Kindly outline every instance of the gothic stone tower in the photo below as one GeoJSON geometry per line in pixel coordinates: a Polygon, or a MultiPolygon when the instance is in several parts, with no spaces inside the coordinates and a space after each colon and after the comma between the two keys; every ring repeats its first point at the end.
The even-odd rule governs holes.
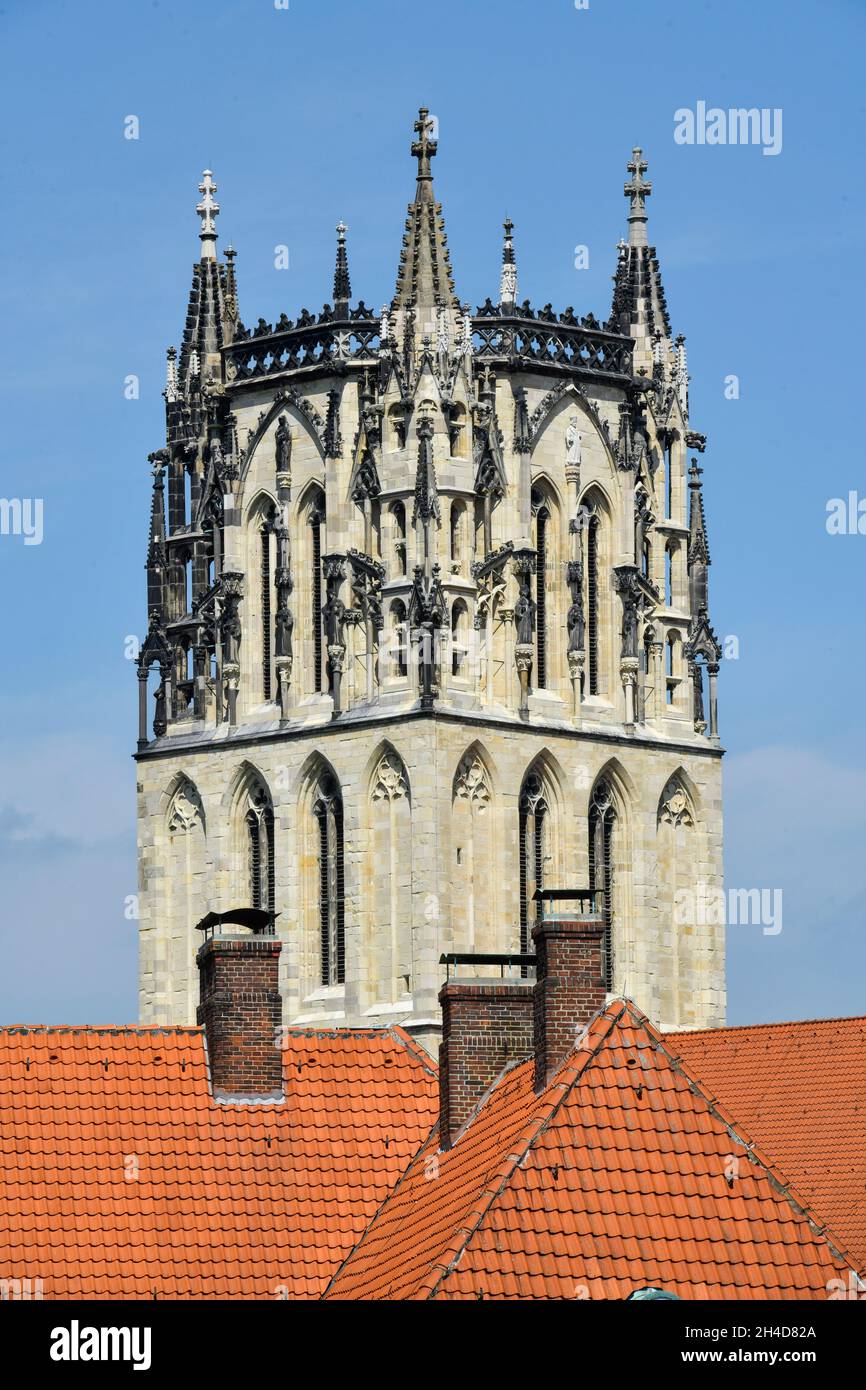
{"type": "Polygon", "coordinates": [[[698,464],[706,440],[690,427],[684,338],[673,338],[656,255],[647,238],[645,162],[637,148],[628,167],[628,240],[620,243],[608,320],[519,303],[512,223],[506,221],[499,296],[474,312],[456,296],[441,210],[433,194],[431,121],[423,108],[415,125],[416,191],[408,210],[395,294],[379,314],[352,302],[344,225],[339,224],[332,305],[248,329],[239,319],[234,250],[217,259],[215,183],[204,173],[200,242],[180,355],[168,350],[165,446],[152,455],[153,499],[147,564],[149,632],[140,657],[138,770],[142,1021],[194,1022],[196,923],[207,910],[254,904],[277,911],[285,1022],[324,1025],[397,1021],[433,1041],[443,951],[516,951],[529,946],[536,886],[603,888],[607,988],[631,996],[664,1026],[710,1026],[724,1020],[724,926],[685,906],[721,887],[721,796],[716,694],[719,648],[708,619],[708,548],[698,464]]]}

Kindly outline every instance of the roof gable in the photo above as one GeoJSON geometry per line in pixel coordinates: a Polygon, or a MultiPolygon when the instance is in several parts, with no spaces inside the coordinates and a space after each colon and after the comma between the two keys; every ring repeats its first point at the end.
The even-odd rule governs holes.
{"type": "Polygon", "coordinates": [[[842,1255],[832,1249],[782,1180],[757,1154],[748,1135],[718,1109],[632,1003],[615,1002],[595,1019],[544,1093],[533,1094],[531,1061],[503,1073],[452,1150],[439,1153],[432,1135],[329,1287],[328,1296],[342,1298],[624,1298],[637,1287],[654,1283],[685,1297],[810,1297],[826,1293],[827,1281],[847,1269],[842,1255]]]}

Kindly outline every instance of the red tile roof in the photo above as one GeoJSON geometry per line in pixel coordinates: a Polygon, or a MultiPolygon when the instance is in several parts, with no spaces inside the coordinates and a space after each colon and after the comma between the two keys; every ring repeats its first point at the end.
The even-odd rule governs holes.
{"type": "Polygon", "coordinates": [[[711,1095],[717,1095],[771,1155],[807,1201],[864,1267],[866,1258],[866,1017],[752,1026],[667,1035],[666,1044],[679,1054],[711,1095]]]}
{"type": "Polygon", "coordinates": [[[749,1134],[712,1102],[635,1005],[617,1000],[595,1019],[543,1094],[533,1093],[533,1062],[521,1062],[500,1076],[451,1150],[440,1153],[435,1130],[330,1285],[326,1296],[340,1298],[623,1298],[638,1287],[657,1284],[686,1298],[825,1298],[829,1279],[846,1278],[847,1265],[783,1184],[785,1179],[757,1154],[749,1134]]]}
{"type": "Polygon", "coordinates": [[[0,1028],[0,1279],[42,1280],[44,1298],[316,1298],[429,1132],[437,1110],[437,1077],[428,1057],[402,1030],[289,1031],[284,1056],[286,1098],[283,1104],[220,1104],[211,1099],[201,1028],[0,1028]]]}

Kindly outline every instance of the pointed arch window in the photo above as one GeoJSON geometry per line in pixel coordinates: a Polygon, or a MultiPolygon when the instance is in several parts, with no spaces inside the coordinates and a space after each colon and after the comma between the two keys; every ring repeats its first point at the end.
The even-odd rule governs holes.
{"type": "Polygon", "coordinates": [[[396,574],[402,576],[407,574],[406,516],[405,504],[401,501],[394,501],[389,508],[391,519],[393,553],[396,574]]]}
{"type": "Polygon", "coordinates": [[[590,802],[588,831],[589,847],[588,863],[590,888],[603,894],[601,907],[603,924],[603,976],[607,990],[613,990],[614,958],[613,924],[614,920],[614,855],[617,815],[609,783],[602,780],[595,785],[590,802]]]}
{"type": "Polygon", "coordinates": [[[665,474],[666,488],[666,514],[668,518],[673,518],[673,463],[674,459],[673,442],[671,435],[666,437],[664,445],[665,474]]]}
{"type": "Polygon", "coordinates": [[[264,700],[271,701],[273,692],[272,665],[272,611],[271,594],[272,584],[271,541],[272,527],[268,519],[264,519],[260,529],[260,592],[262,635],[262,691],[264,700]]]}
{"type": "Polygon", "coordinates": [[[549,810],[542,778],[534,773],[525,778],[519,803],[520,931],[520,953],[527,953],[530,945],[531,926],[534,912],[533,901],[535,891],[544,888],[544,872],[549,826],[549,810]]]}
{"type": "Polygon", "coordinates": [[[463,600],[458,600],[453,604],[451,625],[452,633],[452,675],[458,677],[466,675],[466,660],[468,648],[468,610],[463,600]]]}
{"type": "Polygon", "coordinates": [[[465,502],[456,500],[451,503],[450,518],[450,555],[452,572],[460,573],[464,572],[466,559],[465,550],[466,524],[467,514],[465,502]]]}
{"type": "Polygon", "coordinates": [[[587,595],[586,614],[588,682],[588,694],[593,695],[599,694],[600,685],[599,674],[600,667],[599,654],[600,624],[599,601],[599,521],[597,513],[593,513],[588,520],[586,536],[586,577],[587,595]]]}
{"type": "Polygon", "coordinates": [[[248,882],[251,906],[274,912],[275,901],[274,815],[269,796],[264,787],[257,783],[251,789],[246,817],[248,882]]]}
{"type": "Polygon", "coordinates": [[[313,688],[316,693],[321,693],[323,689],[323,626],[322,609],[323,605],[322,554],[323,531],[325,520],[325,498],[323,492],[319,492],[310,506],[308,516],[311,538],[310,620],[313,639],[313,688]]]}
{"type": "Polygon", "coordinates": [[[551,516],[549,509],[539,494],[533,493],[535,516],[535,530],[536,616],[536,684],[538,688],[546,689],[548,674],[548,640],[547,579],[549,556],[549,528],[551,516]]]}
{"type": "Polygon", "coordinates": [[[344,860],[343,806],[336,780],[329,774],[324,774],[319,781],[313,805],[313,815],[316,821],[318,845],[318,904],[319,908],[321,985],[342,985],[345,980],[344,860]]]}

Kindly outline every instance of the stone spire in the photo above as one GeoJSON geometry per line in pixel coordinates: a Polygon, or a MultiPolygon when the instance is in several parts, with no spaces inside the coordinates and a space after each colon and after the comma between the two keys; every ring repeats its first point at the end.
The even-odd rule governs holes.
{"type": "Polygon", "coordinates": [[[348,316],[351,293],[351,288],[346,247],[346,233],[348,229],[341,220],[336,226],[337,238],[336,261],[333,288],[334,309],[336,318],[344,318],[348,316]]]}
{"type": "Polygon", "coordinates": [[[213,182],[212,171],[204,170],[199,189],[203,197],[195,209],[202,222],[200,236],[202,245],[201,260],[215,260],[217,235],[215,221],[220,209],[213,196],[217,190],[217,185],[213,182]]]}
{"type": "Polygon", "coordinates": [[[214,198],[217,187],[210,170],[205,170],[198,188],[202,196],[196,208],[201,224],[201,253],[199,261],[195,263],[178,368],[177,385],[181,394],[185,395],[202,381],[219,377],[221,369],[220,349],[226,342],[231,341],[237,317],[237,296],[234,275],[234,249],[227,251],[228,269],[216,259],[217,232],[215,222],[219,207],[214,198]]]}
{"type": "Polygon", "coordinates": [[[432,309],[441,304],[459,309],[459,302],[455,293],[441,207],[434,199],[430,161],[437,151],[437,141],[431,137],[432,122],[427,109],[422,107],[414,127],[417,137],[410,149],[418,163],[415,199],[409,206],[401,252],[393,307],[400,308],[432,309]]]}
{"type": "Polygon", "coordinates": [[[645,199],[652,193],[652,183],[642,178],[648,168],[648,164],[643,158],[643,150],[639,147],[633,147],[632,158],[626,166],[632,178],[624,184],[624,194],[631,200],[628,217],[630,246],[647,246],[647,216],[645,199]]]}
{"type": "Polygon", "coordinates": [[[513,223],[510,219],[506,218],[503,224],[504,232],[501,276],[500,281],[500,305],[505,308],[513,308],[517,300],[518,287],[517,278],[517,270],[513,238],[513,223]]]}
{"type": "Polygon", "coordinates": [[[648,244],[646,200],[653,187],[644,177],[648,167],[640,147],[635,147],[627,167],[631,176],[624,186],[625,196],[629,198],[628,241],[619,242],[611,314],[606,326],[610,331],[630,335],[635,341],[634,368],[651,376],[655,363],[664,358],[671,339],[671,327],[655,249],[648,244]]]}

